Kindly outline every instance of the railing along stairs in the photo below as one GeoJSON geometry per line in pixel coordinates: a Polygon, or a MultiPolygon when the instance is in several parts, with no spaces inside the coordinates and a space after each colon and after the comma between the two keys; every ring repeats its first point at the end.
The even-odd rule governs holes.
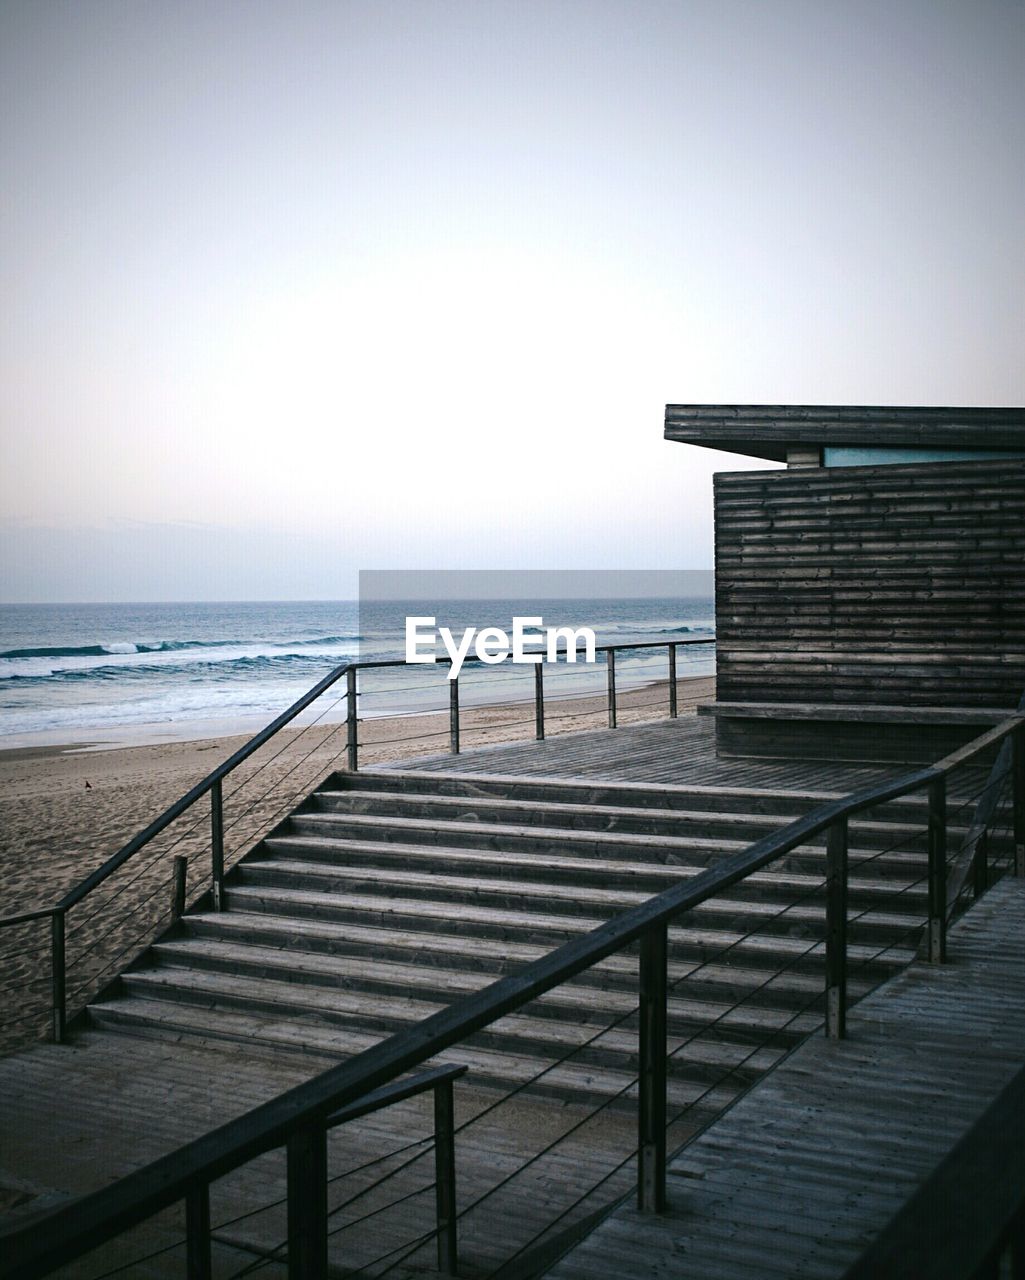
{"type": "MultiPolygon", "coordinates": [[[[347,662],[337,667],[170,806],[163,813],[52,905],[0,917],[0,961],[12,961],[11,974],[27,994],[30,982],[22,966],[41,949],[38,939],[27,935],[26,926],[48,924],[50,965],[49,1018],[51,1039],[59,1043],[65,1039],[68,1021],[102,985],[104,978],[122,968],[203,893],[209,893],[215,910],[222,908],[226,869],[226,834],[233,824],[241,830],[235,857],[256,843],[323,775],[325,745],[344,730],[344,760],[349,771],[358,770],[361,754],[361,700],[390,695],[388,690],[360,688],[361,674],[407,667],[403,659],[347,662]],[[294,741],[285,745],[299,757],[288,773],[311,761],[318,773],[300,772],[301,784],[280,797],[289,775],[279,778],[246,805],[239,797],[243,789],[262,777],[278,756],[263,761],[228,797],[224,788],[263,747],[279,744],[284,730],[315,704],[322,706],[321,714],[301,731],[308,735],[326,723],[325,735],[308,750],[296,753],[294,741]],[[105,913],[126,892],[124,919],[131,924],[141,919],[144,928],[128,934],[106,926],[105,913]],[[183,818],[194,818],[192,825],[165,848],[157,840],[183,818]],[[170,907],[145,917],[140,909],[154,898],[170,907]],[[209,818],[194,819],[195,807],[209,796],[209,818]],[[198,851],[188,862],[173,850],[190,844],[198,851]],[[89,913],[95,894],[106,884],[112,891],[89,913]],[[328,704],[325,696],[343,681],[344,692],[328,704]],[[101,948],[112,933],[118,946],[110,955],[101,948]],[[86,916],[71,929],[68,922],[79,907],[86,916]],[[143,902],[133,889],[140,880],[149,893],[143,902]],[[79,954],[70,954],[72,933],[81,940],[79,954]],[[235,799],[241,812],[228,814],[226,800],[235,799]],[[68,980],[77,967],[81,978],[74,987],[68,980]],[[127,867],[135,878],[115,878],[127,867]],[[208,870],[199,870],[203,859],[208,859],[208,870]]],[[[611,729],[621,721],[622,692],[617,688],[616,656],[664,650],[668,669],[668,695],[631,704],[631,712],[663,706],[672,719],[678,715],[678,650],[714,646],[714,636],[680,640],[634,642],[595,646],[605,660],[604,714],[611,729]]],[[[508,728],[530,731],[538,742],[552,732],[575,728],[579,719],[596,720],[594,711],[563,711],[562,703],[576,704],[585,694],[546,691],[544,663],[533,666],[532,716],[488,727],[490,732],[508,728]]],[[[446,729],[410,737],[400,734],[384,741],[414,748],[446,738],[452,755],[460,752],[464,721],[460,705],[460,677],[445,681],[446,729]]],[[[0,1037],[19,1023],[31,1029],[39,1015],[29,1009],[0,1024],[0,1037]]],[[[445,656],[438,658],[439,669],[452,664],[445,656]]],[[[463,666],[480,665],[478,658],[468,657],[463,666]]]]}
{"type": "MultiPolygon", "coordinates": [[[[823,805],[736,853],[502,978],[111,1185],[5,1237],[0,1274],[11,1279],[40,1276],[181,1200],[187,1205],[187,1275],[202,1278],[211,1275],[209,1184],[266,1152],[284,1147],[287,1152],[288,1243],[277,1256],[287,1258],[289,1276],[297,1280],[325,1277],[328,1273],[327,1132],[346,1108],[354,1108],[376,1091],[404,1087],[400,1077],[608,958],[637,946],[639,1092],[636,1119],[637,1202],[643,1211],[657,1212],[664,1207],[667,1149],[667,1068],[679,1046],[670,1047],[667,1031],[667,962],[672,932],[686,914],[822,836],[826,844],[822,931],[807,949],[821,948],[825,955],[824,1030],[831,1038],[845,1035],[848,982],[857,965],[848,954],[848,936],[858,917],[848,909],[849,825],[853,819],[905,797],[925,795],[927,912],[912,932],[922,934],[925,957],[934,964],[946,961],[951,874],[965,848],[947,848],[953,811],[975,809],[970,858],[978,862],[978,824],[987,814],[986,841],[990,851],[1004,847],[994,823],[1007,821],[1007,868],[1025,875],[1025,714],[1019,712],[934,764],[885,780],[823,805]],[[979,764],[996,753],[998,770],[976,787],[979,764]],[[1010,788],[1010,806],[987,802],[994,788],[1010,788]],[[968,778],[968,790],[950,788],[968,778]]],[[[437,1236],[449,1242],[441,1265],[455,1267],[451,1203],[439,1201],[437,1236]]],[[[986,875],[1003,870],[990,856],[986,875]]]]}

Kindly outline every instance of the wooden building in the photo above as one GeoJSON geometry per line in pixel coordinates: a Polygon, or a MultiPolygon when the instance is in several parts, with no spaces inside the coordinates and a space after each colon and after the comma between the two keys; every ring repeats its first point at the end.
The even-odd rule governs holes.
{"type": "Polygon", "coordinates": [[[786,469],[719,473],[714,479],[718,678],[716,703],[702,710],[716,716],[720,754],[759,755],[814,754],[824,749],[841,758],[913,760],[964,739],[1017,706],[1025,684],[1025,409],[669,405],[665,417],[666,439],[786,463],[786,469]]]}

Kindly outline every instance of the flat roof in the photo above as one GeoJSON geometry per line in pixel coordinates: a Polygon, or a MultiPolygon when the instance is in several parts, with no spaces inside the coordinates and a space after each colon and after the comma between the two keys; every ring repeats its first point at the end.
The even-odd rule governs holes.
{"type": "Polygon", "coordinates": [[[1025,408],[869,406],[752,405],[671,405],[666,406],[664,435],[666,439],[785,463],[788,448],[796,446],[865,446],[955,449],[1025,450],[1025,408]]]}

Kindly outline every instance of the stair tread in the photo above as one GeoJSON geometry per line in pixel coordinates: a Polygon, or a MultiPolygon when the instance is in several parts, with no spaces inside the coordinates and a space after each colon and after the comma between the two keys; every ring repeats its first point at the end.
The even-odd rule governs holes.
{"type": "MultiPolygon", "coordinates": [[[[790,812],[764,813],[730,810],[719,812],[707,809],[666,808],[599,803],[582,803],[511,798],[506,796],[442,795],[426,792],[367,790],[356,787],[343,789],[323,789],[315,793],[315,798],[333,805],[345,803],[434,806],[443,811],[479,807],[512,814],[525,810],[578,818],[589,822],[625,820],[652,823],[662,821],[672,825],[713,822],[726,825],[780,828],[804,816],[808,809],[806,804],[794,804],[790,812]]],[[[855,818],[851,823],[851,832],[869,832],[892,835],[924,835],[922,824],[887,820],[855,818]]],[[[349,809],[331,809],[324,812],[349,814],[349,809]]]]}
{"type": "MultiPolygon", "coordinates": [[[[165,1001],[148,1001],[137,997],[90,1005],[90,1013],[99,1021],[111,1021],[125,1029],[150,1024],[173,1036],[202,1036],[214,1041],[243,1041],[274,1049],[303,1052],[335,1061],[353,1056],[379,1043],[382,1037],[349,1030],[304,1025],[300,1041],[295,1023],[267,1020],[222,1010],[211,1012],[200,1010],[185,1023],[178,1006],[165,1001]]],[[[456,1063],[470,1067],[467,1083],[527,1084],[537,1076],[543,1065],[535,1057],[460,1043],[430,1059],[430,1065],[456,1063]]],[[[614,1095],[622,1090],[632,1097],[637,1078],[630,1072],[605,1066],[568,1062],[552,1067],[536,1085],[539,1090],[586,1092],[590,1095],[614,1095]]],[[[726,1080],[715,1087],[717,1096],[712,1098],[706,1085],[675,1076],[669,1080],[670,1099],[678,1106],[705,1100],[710,1110],[717,1111],[743,1090],[741,1085],[726,1080]]]]}
{"type": "MultiPolygon", "coordinates": [[[[481,900],[501,895],[525,900],[538,899],[546,903],[566,902],[607,909],[625,909],[647,902],[653,895],[651,889],[604,888],[539,881],[504,880],[491,877],[483,881],[475,877],[370,867],[344,867],[295,859],[258,859],[245,863],[242,876],[255,883],[267,875],[299,878],[315,883],[326,880],[344,884],[346,888],[371,886],[398,887],[410,893],[420,889],[471,894],[481,900]]],[[[744,883],[762,889],[773,889],[784,902],[788,890],[808,894],[823,885],[819,877],[762,872],[746,877],[744,883]]],[[[696,911],[730,910],[755,915],[778,915],[777,905],[767,897],[754,899],[733,895],[733,889],[690,909],[696,911]]],[[[822,905],[798,902],[787,913],[791,921],[819,918],[822,914],[822,905]]],[[[676,882],[695,878],[701,872],[692,868],[666,867],[666,889],[676,882]]],[[[905,902],[924,895],[924,890],[909,890],[902,892],[905,902]]],[[[871,908],[861,919],[877,919],[881,913],[871,908]]],[[[895,919],[910,922],[910,913],[900,913],[895,919]]]]}
{"type": "MultiPolygon", "coordinates": [[[[285,834],[269,838],[263,842],[264,849],[287,856],[289,850],[330,853],[335,852],[341,857],[392,859],[408,858],[425,863],[448,862],[454,867],[473,865],[506,868],[523,868],[541,875],[553,871],[586,875],[616,875],[635,878],[664,876],[667,883],[690,878],[708,868],[704,863],[693,865],[676,862],[623,860],[603,857],[600,861],[556,853],[534,854],[512,851],[383,842],[350,842],[319,836],[285,834]]],[[[790,870],[780,861],[745,878],[747,884],[792,886],[804,893],[823,883],[823,874],[790,870]]],[[[850,850],[850,882],[852,890],[892,892],[902,886],[912,888],[921,875],[906,881],[897,876],[873,877],[859,871],[857,850],[850,850]]],[[[924,874],[926,859],[918,854],[908,869],[924,874]]],[[[360,862],[329,863],[353,871],[360,867],[360,862]]],[[[873,866],[877,860],[870,854],[865,854],[866,865],[873,866]]],[[[248,865],[259,867],[265,859],[255,858],[248,865]]],[[[748,846],[739,842],[737,852],[748,846]]]]}
{"type": "Polygon", "coordinates": [[[411,818],[395,815],[319,812],[304,812],[293,816],[293,822],[326,828],[395,829],[410,833],[436,832],[455,835],[471,831],[477,839],[495,838],[518,839],[556,843],[609,845],[617,843],[641,850],[664,848],[691,849],[697,844],[710,849],[720,848],[727,853],[748,846],[749,840],[736,841],[718,837],[652,835],[641,833],[565,827],[549,827],[506,823],[468,822],[449,819],[411,818]]]}
{"type": "MultiPolygon", "coordinates": [[[[567,775],[555,779],[523,774],[480,773],[453,768],[442,771],[403,768],[399,766],[378,766],[363,770],[357,775],[338,771],[327,784],[341,790],[371,788],[380,782],[389,788],[397,781],[412,787],[437,788],[452,787],[492,794],[511,787],[521,792],[553,792],[560,790],[576,792],[582,804],[591,802],[588,797],[599,793],[629,795],[636,803],[645,799],[656,800],[671,807],[671,801],[699,798],[727,804],[737,799],[758,802],[797,804],[812,807],[845,798],[845,792],[816,788],[752,787],[733,784],[657,783],[622,780],[608,781],[589,776],[567,775]]],[[[904,796],[885,803],[881,808],[923,812],[926,806],[923,797],[904,796]]]]}
{"type": "MultiPolygon", "coordinates": [[[[495,980],[492,974],[383,960],[345,960],[254,945],[242,946],[203,942],[177,941],[157,944],[154,949],[161,965],[183,970],[204,959],[219,960],[237,974],[242,965],[260,971],[261,976],[292,981],[283,975],[299,974],[326,983],[333,992],[341,987],[356,990],[400,988],[410,991],[445,989],[454,997],[476,991],[495,980]]],[[[695,993],[695,985],[713,986],[684,971],[669,976],[670,984],[685,983],[669,995],[670,1007],[680,1016],[723,1017],[735,1009],[737,1022],[779,1027],[794,1012],[787,1005],[775,1006],[770,1003],[737,1005],[733,999],[695,993]]],[[[637,1008],[636,989],[607,989],[570,981],[537,999],[537,1006],[559,1009],[579,1007],[616,1016],[637,1008]]],[[[784,981],[773,984],[758,973],[748,975],[752,994],[759,994],[763,986],[779,993],[790,991],[813,998],[820,994],[821,981],[790,984],[784,981]]]]}
{"type": "MultiPolygon", "coordinates": [[[[451,903],[436,903],[429,900],[373,896],[339,895],[321,891],[267,886],[236,885],[226,890],[229,901],[289,904],[372,912],[398,918],[418,916],[448,922],[491,924],[512,928],[532,929],[542,925],[549,930],[568,935],[576,935],[598,927],[604,921],[598,917],[546,915],[493,906],[472,907],[461,903],[458,914],[453,912],[451,903]]],[[[670,939],[686,938],[720,947],[744,940],[750,943],[760,942],[773,950],[790,946],[801,953],[808,948],[808,940],[773,934],[750,938],[742,931],[674,925],[669,928],[670,939]]],[[[903,930],[922,923],[915,917],[896,917],[894,926],[903,930]]],[[[849,940],[848,953],[855,956],[853,945],[849,940]]]]}
{"type": "MultiPolygon", "coordinates": [[[[309,1018],[336,1020],[363,1019],[387,1024],[378,1037],[419,1021],[446,1007],[449,1002],[399,995],[366,994],[337,988],[326,989],[277,981],[182,970],[155,969],[127,974],[123,979],[129,990],[197,995],[216,1000],[245,1001],[258,1008],[285,1011],[286,1019],[304,1027],[309,1018]]],[[[583,1047],[595,1037],[601,1037],[595,1048],[603,1053],[635,1054],[638,1031],[628,1026],[602,1030],[603,1024],[577,1023],[519,1012],[501,1017],[484,1032],[489,1038],[518,1037],[545,1047],[544,1051],[558,1052],[583,1047]]],[[[678,1056],[678,1061],[731,1066],[749,1062],[752,1046],[748,1041],[727,1039],[728,1028],[719,1026],[714,1032],[699,1031],[691,1034],[678,1056]]],[[[779,1049],[760,1046],[753,1051],[767,1063],[778,1057],[779,1049]]],[[[822,1020],[814,1015],[801,1015],[799,1030],[810,1030],[822,1020]]],[[[778,1026],[769,1024],[762,1029],[771,1034],[778,1026]]],[[[711,1019],[717,1015],[715,1007],[708,1012],[711,1019]]],[[[675,1041],[670,1031],[670,1050],[675,1041]]]]}
{"type": "MultiPolygon", "coordinates": [[[[213,934],[245,939],[254,934],[275,939],[267,946],[276,952],[288,949],[299,939],[308,946],[321,942],[332,944],[333,950],[323,954],[336,955],[348,951],[358,960],[401,948],[404,954],[416,955],[420,968],[438,966],[440,956],[448,966],[458,959],[475,967],[489,962],[495,965],[494,973],[507,972],[537,959],[551,950],[551,945],[480,936],[474,940],[472,956],[468,954],[465,938],[436,932],[398,931],[388,927],[351,922],[319,921],[308,916],[299,922],[294,917],[234,910],[190,915],[183,920],[190,933],[198,929],[200,938],[213,934]]],[[[747,967],[740,961],[752,959],[738,946],[719,965],[707,960],[685,960],[671,955],[668,969],[675,977],[698,968],[711,980],[749,973],[764,978],[764,968],[747,967]]],[[[601,960],[577,980],[591,974],[595,980],[621,980],[636,985],[637,957],[629,953],[618,953],[601,960]]],[[[788,969],[785,975],[796,984],[819,985],[820,975],[788,969]]]]}

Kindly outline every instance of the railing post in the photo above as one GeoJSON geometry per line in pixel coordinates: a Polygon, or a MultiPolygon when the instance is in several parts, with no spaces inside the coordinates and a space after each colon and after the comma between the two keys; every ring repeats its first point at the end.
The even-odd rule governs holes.
{"type": "Polygon", "coordinates": [[[358,770],[358,730],[357,707],[357,671],[356,667],[351,667],[346,671],[347,753],[347,766],[350,771],[354,772],[358,770]]]}
{"type": "Polygon", "coordinates": [[[56,909],[51,916],[52,1005],[52,1035],[54,1042],[59,1044],[64,1042],[66,1031],[66,968],[65,945],[65,911],[56,909]]]}
{"type": "Polygon", "coordinates": [[[669,645],[669,718],[677,718],[678,714],[677,699],[677,647],[674,643],[669,645]]]}
{"type": "Polygon", "coordinates": [[[543,662],[537,662],[534,667],[535,732],[535,738],[539,741],[544,740],[545,734],[543,677],[543,662]]]}
{"type": "Polygon", "coordinates": [[[298,1129],[287,1141],[287,1194],[288,1280],[325,1280],[327,1273],[327,1145],[326,1130],[320,1126],[298,1129]]]}
{"type": "Polygon", "coordinates": [[[209,1192],[209,1183],[203,1182],[190,1189],[186,1197],[186,1280],[212,1280],[211,1232],[209,1192]]]}
{"type": "Polygon", "coordinates": [[[1014,874],[1018,877],[1025,876],[1025,724],[1012,732],[1012,788],[1013,822],[1015,852],[1014,863],[1014,874]]]}
{"type": "Polygon", "coordinates": [[[212,894],[214,911],[224,910],[224,856],[222,783],[219,778],[211,785],[211,850],[212,872],[212,894]]]}
{"type": "Polygon", "coordinates": [[[617,710],[615,664],[615,651],[610,649],[607,653],[607,689],[608,711],[608,724],[611,729],[617,727],[617,710]]]}
{"type": "Polygon", "coordinates": [[[434,1115],[437,1250],[438,1268],[443,1274],[456,1276],[458,1264],[457,1235],[453,1081],[447,1078],[434,1086],[434,1115]]]}
{"type": "Polygon", "coordinates": [[[989,835],[988,830],[983,830],[977,839],[972,860],[973,896],[976,900],[985,893],[988,887],[989,873],[989,862],[988,853],[989,835]]]}
{"type": "Polygon", "coordinates": [[[844,1038],[846,1030],[848,855],[848,822],[845,816],[831,825],[827,831],[826,864],[826,1035],[834,1039],[844,1038]]]}
{"type": "Polygon", "coordinates": [[[652,927],[640,939],[639,1080],[638,1127],[638,1208],[645,1212],[662,1212],[666,1205],[666,1185],[667,991],[667,930],[665,924],[652,927]]]}
{"type": "Polygon", "coordinates": [[[458,676],[449,680],[450,741],[450,750],[452,754],[458,754],[460,750],[459,690],[458,685],[458,676]]]}
{"type": "Polygon", "coordinates": [[[941,777],[928,785],[928,957],[930,963],[945,963],[946,956],[946,779],[941,777]]]}
{"type": "Polygon", "coordinates": [[[174,859],[173,874],[172,917],[174,921],[179,920],[185,911],[188,858],[184,855],[176,855],[174,859]]]}

